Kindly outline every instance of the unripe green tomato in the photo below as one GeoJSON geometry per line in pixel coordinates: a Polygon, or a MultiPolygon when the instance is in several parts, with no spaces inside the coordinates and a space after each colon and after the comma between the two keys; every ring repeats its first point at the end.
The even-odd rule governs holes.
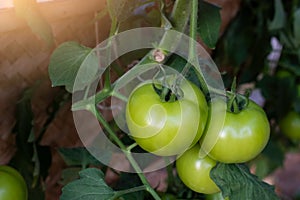
{"type": "Polygon", "coordinates": [[[299,114],[294,111],[290,111],[285,117],[280,120],[279,125],[281,130],[286,136],[292,140],[300,140],[300,114],[299,114]]]}
{"type": "Polygon", "coordinates": [[[0,166],[0,199],[3,200],[27,200],[28,198],[28,194],[26,182],[19,172],[13,168],[8,166],[0,166]]]}
{"type": "Polygon", "coordinates": [[[288,78],[288,77],[292,77],[291,71],[290,73],[288,70],[280,69],[282,70],[278,70],[276,73],[276,76],[281,79],[288,78]]]}
{"type": "Polygon", "coordinates": [[[229,198],[227,197],[224,199],[221,192],[213,194],[208,194],[204,197],[207,197],[204,199],[209,200],[229,200],[229,198]]]}
{"type": "MultiPolygon", "coordinates": [[[[208,144],[212,144],[215,140],[215,144],[211,150],[207,151],[206,143],[201,144],[204,151],[206,151],[211,158],[217,161],[224,163],[243,163],[253,159],[262,152],[266,145],[269,139],[270,133],[270,127],[268,119],[263,109],[254,102],[250,100],[248,104],[244,109],[237,113],[233,113],[228,111],[226,113],[225,120],[222,128],[217,138],[206,135],[208,144]]],[[[220,122],[216,121],[211,121],[210,126],[219,126],[220,122]]]]}
{"type": "Polygon", "coordinates": [[[131,135],[138,145],[148,152],[161,156],[170,156],[180,154],[195,144],[200,138],[204,130],[206,124],[208,109],[205,97],[199,88],[191,82],[185,80],[181,83],[180,88],[183,93],[183,98],[180,99],[173,102],[162,102],[159,95],[155,91],[151,82],[144,83],[136,87],[130,95],[126,108],[126,121],[131,135]]]}
{"type": "Polygon", "coordinates": [[[210,194],[216,193],[220,191],[220,190],[210,177],[210,172],[212,168],[216,165],[216,161],[207,156],[201,158],[199,157],[200,145],[196,144],[194,147],[188,150],[181,155],[176,161],[176,166],[177,172],[179,177],[186,186],[192,190],[199,193],[210,194]]]}

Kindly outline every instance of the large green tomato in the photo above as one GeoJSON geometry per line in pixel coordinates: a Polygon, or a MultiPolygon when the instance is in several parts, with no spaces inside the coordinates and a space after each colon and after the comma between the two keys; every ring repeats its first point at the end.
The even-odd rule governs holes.
{"type": "Polygon", "coordinates": [[[227,197],[224,199],[221,192],[213,194],[208,194],[204,197],[206,197],[205,200],[229,200],[229,198],[227,197]]]}
{"type": "Polygon", "coordinates": [[[26,183],[21,175],[18,171],[11,167],[7,166],[0,166],[0,199],[3,200],[27,200],[28,196],[28,193],[26,183]]]}
{"type": "Polygon", "coordinates": [[[188,150],[181,155],[176,161],[176,167],[178,175],[184,184],[192,190],[199,193],[210,194],[216,193],[220,191],[220,190],[210,177],[210,172],[212,168],[216,165],[216,161],[207,156],[202,158],[199,157],[200,145],[196,144],[194,147],[188,150]]]}
{"type": "Polygon", "coordinates": [[[294,111],[290,111],[285,117],[280,120],[279,125],[282,132],[289,138],[293,140],[300,140],[300,114],[299,114],[294,111]]]}
{"type": "Polygon", "coordinates": [[[139,146],[147,151],[160,156],[168,156],[180,154],[195,144],[200,139],[206,124],[208,110],[206,101],[204,96],[197,86],[187,80],[183,80],[180,86],[184,97],[173,102],[162,102],[159,96],[154,89],[151,82],[147,82],[140,85],[135,88],[129,97],[126,107],[126,121],[131,135],[139,146]]]}
{"type": "MultiPolygon", "coordinates": [[[[208,149],[206,144],[202,143],[203,150],[207,152],[210,157],[220,162],[227,163],[241,163],[246,162],[256,157],[263,150],[267,143],[269,139],[270,133],[270,127],[269,122],[265,113],[263,109],[254,102],[250,100],[248,104],[244,109],[237,113],[234,113],[227,111],[225,116],[225,120],[218,137],[217,138],[206,135],[205,136],[210,145],[214,142],[216,142],[212,149],[206,150],[208,149]]],[[[209,126],[219,126],[218,121],[211,121],[209,126]]]]}

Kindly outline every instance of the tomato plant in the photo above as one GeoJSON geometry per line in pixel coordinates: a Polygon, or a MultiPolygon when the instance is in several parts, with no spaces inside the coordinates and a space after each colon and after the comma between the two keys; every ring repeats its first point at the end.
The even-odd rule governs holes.
{"type": "MultiPolygon", "coordinates": [[[[208,152],[210,157],[218,161],[225,163],[241,163],[246,162],[256,157],[263,150],[267,143],[269,139],[270,133],[270,129],[268,120],[264,110],[251,100],[249,100],[247,105],[240,111],[234,112],[227,110],[224,123],[217,139],[209,136],[207,142],[212,143],[214,142],[211,140],[216,140],[216,142],[212,149],[208,152]]],[[[217,126],[218,121],[212,121],[210,125],[213,126],[217,126]]],[[[204,150],[207,150],[206,144],[204,142],[202,145],[204,150]]]]}
{"type": "Polygon", "coordinates": [[[3,200],[10,200],[14,199],[23,200],[27,200],[28,193],[27,190],[27,186],[24,179],[23,178],[19,172],[13,168],[8,166],[0,166],[0,199],[3,200]]]}
{"type": "Polygon", "coordinates": [[[285,116],[280,120],[279,125],[281,130],[289,139],[294,140],[300,140],[300,114],[294,111],[289,111],[291,112],[288,112],[286,116],[285,116]]]}
{"type": "Polygon", "coordinates": [[[207,104],[204,96],[198,87],[189,81],[185,81],[181,83],[180,87],[183,93],[183,98],[170,102],[163,102],[151,83],[143,84],[134,89],[129,98],[126,109],[126,119],[130,133],[138,144],[147,151],[157,155],[166,156],[180,154],[198,141],[202,134],[205,127],[207,116],[207,104]]]}
{"type": "Polygon", "coordinates": [[[176,167],[178,175],[185,185],[194,191],[201,193],[210,194],[219,192],[220,190],[210,177],[210,172],[212,168],[216,165],[216,161],[207,156],[203,158],[199,158],[200,146],[201,145],[197,144],[194,147],[188,150],[177,159],[176,163],[176,167]]]}
{"type": "MultiPolygon", "coordinates": [[[[212,72],[206,56],[199,58],[201,70],[197,70],[198,66],[191,61],[197,60],[198,48],[191,41],[187,46],[185,61],[179,63],[181,56],[173,54],[171,50],[165,50],[163,45],[170,40],[173,48],[174,38],[168,38],[168,34],[162,36],[157,42],[151,43],[150,50],[143,58],[137,58],[137,64],[132,67],[118,61],[109,66],[102,66],[102,61],[119,54],[118,45],[123,43],[120,39],[114,47],[114,36],[119,35],[120,25],[133,20],[129,10],[135,10],[135,1],[124,0],[122,4],[118,1],[108,1],[107,7],[112,23],[109,42],[101,47],[103,43],[99,44],[98,48],[92,49],[73,43],[62,45],[54,52],[49,67],[50,76],[53,86],[64,85],[69,92],[75,93],[72,109],[75,112],[83,110],[90,112],[101,125],[101,130],[123,155],[137,179],[136,184],[118,185],[123,182],[127,169],[123,171],[116,168],[120,179],[110,185],[105,184],[105,170],[116,169],[109,163],[101,163],[108,166],[100,169],[92,168],[85,169],[79,172],[79,178],[64,186],[61,199],[68,200],[78,196],[86,196],[97,199],[114,199],[126,195],[132,195],[137,199],[149,199],[145,194],[151,195],[155,200],[166,199],[178,198],[191,199],[195,196],[205,198],[201,193],[211,194],[222,191],[212,198],[222,199],[221,195],[233,200],[242,199],[276,199],[274,189],[251,174],[246,164],[235,164],[239,162],[245,162],[253,158],[262,151],[268,140],[270,130],[268,120],[263,110],[250,100],[242,109],[229,109],[226,114],[225,124],[216,144],[208,156],[199,157],[200,147],[198,142],[207,126],[208,105],[205,100],[213,97],[208,89],[220,94],[216,85],[203,81],[205,71],[212,72]],[[139,74],[138,80],[142,81],[143,77],[138,69],[145,69],[145,64],[166,66],[170,64],[187,79],[199,85],[197,87],[188,80],[176,86],[183,95],[178,95],[172,87],[152,82],[145,82],[135,88],[128,98],[119,93],[117,85],[125,82],[126,74],[139,74]],[[143,172],[148,170],[148,162],[140,163],[136,154],[141,152],[131,152],[138,145],[150,153],[162,156],[166,156],[180,154],[176,163],[177,174],[184,184],[178,183],[178,177],[172,180],[174,165],[168,165],[168,184],[166,194],[158,195],[158,187],[153,188],[143,172]],[[108,105],[103,107],[101,103],[112,97],[116,98],[126,104],[125,115],[116,112],[117,117],[122,118],[122,125],[127,126],[130,132],[129,136],[124,133],[125,129],[119,129],[100,111],[118,108],[108,105]],[[95,76],[86,69],[82,70],[86,65],[100,67],[101,83],[93,95],[92,87],[95,76]],[[82,79],[78,81],[78,72],[84,72],[82,79]],[[115,76],[114,72],[121,77],[117,81],[115,76]],[[157,56],[153,52],[163,53],[157,56]],[[83,85],[78,85],[83,79],[83,85]],[[111,43],[114,51],[110,50],[111,43]],[[226,164],[220,162],[233,163],[226,164]]],[[[244,1],[240,4],[248,8],[238,13],[238,17],[219,43],[225,47],[212,52],[219,62],[225,84],[232,81],[230,75],[235,76],[242,82],[256,83],[258,79],[258,74],[262,74],[262,68],[266,55],[269,51],[269,35],[265,33],[267,23],[260,23],[260,19],[273,12],[269,5],[251,1],[244,1]],[[223,60],[217,52],[225,56],[223,60]],[[259,9],[260,15],[253,12],[259,9]],[[226,61],[222,69],[222,60],[226,61]],[[252,42],[255,34],[256,42],[252,42]],[[258,23],[255,27],[251,22],[258,23]]],[[[172,2],[167,6],[161,1],[152,2],[161,19],[161,25],[167,30],[173,29],[182,33],[189,32],[189,36],[194,40],[200,37],[209,48],[215,48],[219,37],[220,19],[219,8],[205,1],[192,0],[192,1],[177,0],[172,2]],[[165,6],[172,8],[171,13],[164,13],[165,6]],[[188,23],[189,30],[185,29],[188,23]]],[[[110,148],[97,148],[98,143],[95,148],[102,157],[106,157],[105,150],[110,148]]],[[[210,122],[212,126],[221,125],[218,117],[210,122]]],[[[129,41],[133,44],[140,43],[139,39],[133,37],[133,42],[129,41]]],[[[94,160],[90,159],[91,165],[95,166],[94,160]]],[[[86,158],[83,167],[88,167],[86,158]]],[[[78,158],[74,152],[72,158],[78,158]]],[[[207,143],[214,143],[215,138],[207,143]]],[[[124,63],[132,63],[131,59],[124,63]]],[[[241,105],[237,102],[235,108],[241,105]]],[[[129,179],[132,184],[134,179],[129,179]]]]}

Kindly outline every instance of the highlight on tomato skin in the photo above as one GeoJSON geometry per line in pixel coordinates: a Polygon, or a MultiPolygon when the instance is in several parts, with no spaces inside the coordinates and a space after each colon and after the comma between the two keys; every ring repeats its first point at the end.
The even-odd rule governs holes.
{"type": "Polygon", "coordinates": [[[148,152],[161,156],[171,156],[183,153],[186,150],[196,144],[202,135],[207,121],[208,109],[205,97],[199,88],[189,81],[185,80],[180,84],[180,88],[184,94],[183,98],[177,100],[172,102],[162,102],[159,95],[158,95],[153,87],[152,82],[147,82],[137,86],[132,92],[126,106],[126,120],[130,134],[139,146],[148,152]]]}
{"type": "MultiPolygon", "coordinates": [[[[242,163],[247,162],[253,159],[261,153],[267,144],[269,140],[270,134],[270,127],[268,119],[263,109],[250,99],[248,105],[244,109],[237,113],[233,113],[229,111],[226,112],[225,121],[217,139],[216,138],[206,134],[205,136],[206,142],[211,143],[216,142],[212,149],[207,150],[207,145],[203,139],[200,143],[203,150],[212,158],[217,161],[224,163],[242,163]]],[[[211,121],[210,126],[217,126],[218,121],[211,121]]]]}
{"type": "Polygon", "coordinates": [[[28,198],[28,192],[26,183],[24,179],[18,171],[13,168],[9,166],[3,165],[4,166],[0,166],[0,199],[3,200],[27,200],[28,198]]]}

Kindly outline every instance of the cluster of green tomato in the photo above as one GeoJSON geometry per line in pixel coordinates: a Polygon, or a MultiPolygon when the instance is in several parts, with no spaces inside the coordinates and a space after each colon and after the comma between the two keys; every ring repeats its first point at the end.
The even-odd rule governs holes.
{"type": "MultiPolygon", "coordinates": [[[[292,108],[288,111],[286,115],[279,120],[279,127],[283,134],[293,141],[300,141],[300,113],[295,111],[297,110],[292,106],[292,108]]],[[[287,79],[294,79],[293,74],[290,74],[292,73],[288,71],[283,69],[279,69],[276,73],[276,77],[280,79],[278,80],[287,79]]],[[[297,85],[296,97],[296,101],[299,101],[300,99],[300,84],[297,85]]]]}
{"type": "Polygon", "coordinates": [[[227,102],[223,101],[207,102],[203,93],[195,84],[185,79],[179,86],[183,94],[182,97],[173,101],[169,101],[171,95],[165,95],[169,98],[162,99],[151,82],[146,82],[139,85],[131,92],[126,107],[126,121],[131,135],[138,145],[148,152],[160,156],[177,156],[176,163],[176,167],[178,175],[185,185],[194,191],[206,194],[211,194],[219,192],[220,190],[210,177],[210,172],[217,162],[228,163],[243,163],[253,159],[263,150],[269,140],[270,132],[270,128],[268,119],[263,109],[252,101],[247,99],[247,105],[237,112],[233,112],[229,109],[225,110],[224,114],[225,118],[217,138],[210,137],[209,140],[202,140],[210,134],[206,131],[208,126],[220,126],[219,121],[214,119],[211,115],[210,109],[217,104],[223,103],[227,106],[227,102]],[[215,145],[206,153],[204,142],[214,142],[210,140],[215,140],[215,145]],[[203,151],[205,156],[200,156],[203,151]]]}
{"type": "Polygon", "coordinates": [[[282,132],[290,139],[294,141],[299,141],[300,139],[300,114],[293,110],[291,110],[281,119],[279,125],[282,132]]]}
{"type": "Polygon", "coordinates": [[[13,168],[9,166],[0,166],[0,199],[3,200],[27,200],[28,196],[27,186],[25,181],[19,172],[13,168]]]}

